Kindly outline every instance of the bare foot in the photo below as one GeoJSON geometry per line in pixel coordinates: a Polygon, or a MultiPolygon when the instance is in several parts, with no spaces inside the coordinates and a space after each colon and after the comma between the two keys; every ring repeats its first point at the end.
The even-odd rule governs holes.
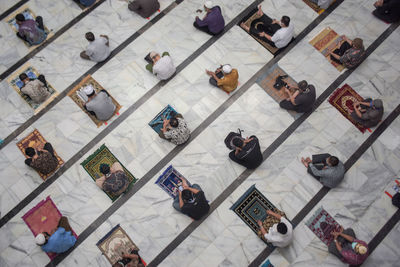
{"type": "Polygon", "coordinates": [[[250,31],[250,28],[244,24],[244,23],[243,21],[240,25],[242,28],[248,32],[250,31]]]}
{"type": "Polygon", "coordinates": [[[261,3],[258,7],[257,15],[260,16],[264,15],[263,14],[261,3]]]}

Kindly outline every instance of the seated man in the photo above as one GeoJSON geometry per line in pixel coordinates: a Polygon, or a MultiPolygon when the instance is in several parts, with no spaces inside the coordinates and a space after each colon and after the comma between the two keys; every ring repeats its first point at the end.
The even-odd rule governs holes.
{"type": "Polygon", "coordinates": [[[351,117],[357,122],[363,126],[363,127],[368,128],[376,126],[381,120],[383,116],[384,112],[383,104],[382,100],[378,99],[373,100],[369,98],[368,98],[361,102],[357,102],[353,103],[353,106],[354,110],[351,114],[351,117]]]}
{"type": "Polygon", "coordinates": [[[312,161],[309,157],[305,159],[301,157],[301,161],[306,168],[308,169],[308,173],[318,180],[324,186],[331,188],[333,188],[340,184],[340,183],[344,178],[345,168],[342,162],[340,162],[338,158],[329,154],[322,154],[318,155],[313,155],[312,161]]]}
{"type": "Polygon", "coordinates": [[[39,75],[37,79],[35,79],[31,80],[25,73],[23,73],[19,75],[19,79],[24,83],[23,87],[21,88],[21,92],[29,97],[34,103],[39,104],[40,104],[46,100],[51,94],[48,90],[47,85],[47,83],[44,76],[43,75],[39,75]]]}
{"type": "Polygon", "coordinates": [[[80,53],[80,57],[87,60],[91,60],[97,62],[101,62],[107,59],[109,56],[111,52],[109,45],[109,40],[108,36],[104,35],[100,35],[100,38],[96,39],[95,38],[94,34],[91,32],[87,32],[85,35],[86,39],[90,42],[86,50],[80,53]]]}
{"type": "Polygon", "coordinates": [[[206,214],[208,213],[210,207],[200,186],[196,184],[190,186],[186,180],[187,179],[182,178],[182,183],[179,188],[179,192],[178,196],[174,199],[173,206],[176,210],[181,212],[187,215],[193,219],[198,220],[206,214]]]}
{"type": "Polygon", "coordinates": [[[341,227],[340,231],[331,233],[334,237],[334,241],[330,243],[328,250],[332,254],[336,256],[343,262],[350,265],[354,266],[358,266],[362,264],[366,260],[368,256],[368,245],[363,241],[356,239],[355,233],[354,233],[353,229],[349,228],[343,231],[343,228],[341,227]]]}
{"type": "Polygon", "coordinates": [[[257,38],[265,42],[269,43],[272,47],[282,48],[287,46],[294,37],[294,29],[293,24],[290,23],[290,18],[287,16],[282,16],[281,21],[273,20],[271,18],[264,14],[259,4],[257,13],[260,17],[254,20],[249,27],[242,22],[240,26],[248,32],[257,38]]]}
{"type": "Polygon", "coordinates": [[[86,7],[88,7],[95,3],[96,0],[73,0],[73,1],[86,7]]]}
{"type": "Polygon", "coordinates": [[[26,20],[23,14],[19,13],[21,14],[17,14],[15,18],[18,25],[18,31],[16,35],[21,39],[27,42],[31,45],[37,45],[43,42],[47,37],[47,35],[44,29],[43,20],[41,16],[36,17],[35,21],[31,19],[26,20]]]}
{"type": "MultiPolygon", "coordinates": [[[[204,5],[204,9],[206,13],[206,14],[203,19],[200,19],[197,15],[194,24],[192,25],[196,28],[211,35],[217,35],[223,31],[225,24],[225,23],[224,19],[222,15],[221,8],[218,6],[213,7],[213,3],[210,1],[206,1],[204,5]]],[[[202,10],[198,10],[199,13],[202,10]]]]}
{"type": "Polygon", "coordinates": [[[128,9],[140,15],[141,17],[146,18],[150,17],[150,16],[158,10],[159,10],[160,6],[158,0],[135,0],[131,2],[130,2],[128,6],[128,9]]]}
{"type": "Polygon", "coordinates": [[[326,9],[331,5],[334,0],[309,0],[319,6],[322,9],[326,9]]]}
{"type": "Polygon", "coordinates": [[[104,175],[96,180],[96,185],[106,192],[110,194],[115,194],[113,195],[118,196],[125,192],[129,186],[129,181],[123,169],[123,168],[119,162],[114,162],[111,168],[108,164],[100,164],[99,170],[104,175]]]}
{"type": "Polygon", "coordinates": [[[143,267],[146,265],[144,265],[142,260],[138,253],[138,250],[134,250],[129,254],[122,254],[122,259],[118,260],[112,267],[143,267]]]}
{"type": "Polygon", "coordinates": [[[97,94],[92,86],[86,86],[83,91],[87,95],[88,99],[84,107],[91,115],[95,116],[98,120],[102,121],[106,121],[111,118],[114,114],[116,107],[112,100],[107,91],[102,90],[97,94]]]}
{"type": "Polygon", "coordinates": [[[257,222],[264,237],[266,241],[277,247],[285,247],[289,245],[292,239],[293,233],[293,227],[289,221],[284,217],[270,210],[267,210],[267,214],[270,216],[273,216],[280,220],[279,224],[274,224],[273,226],[268,229],[268,234],[265,228],[264,230],[263,224],[260,220],[258,221],[257,222]]]}
{"type": "Polygon", "coordinates": [[[166,80],[168,79],[175,73],[176,69],[168,52],[164,52],[161,58],[159,54],[155,52],[151,52],[150,55],[151,62],[150,63],[146,65],[146,69],[154,74],[161,80],[166,80]]]}
{"type": "Polygon", "coordinates": [[[374,3],[375,8],[377,8],[373,11],[373,15],[377,17],[379,19],[384,21],[388,23],[392,23],[396,22],[400,20],[400,1],[398,0],[378,0],[378,1],[374,3]]]}
{"type": "Polygon", "coordinates": [[[164,118],[163,127],[159,135],[162,138],[170,141],[176,145],[180,145],[185,143],[190,137],[190,130],[189,130],[187,125],[181,114],[177,114],[175,117],[168,120],[164,118]]]}
{"type": "Polygon", "coordinates": [[[43,147],[39,147],[36,149],[31,147],[27,147],[25,150],[25,154],[30,158],[25,159],[25,164],[31,167],[42,174],[46,175],[51,173],[58,168],[58,161],[54,154],[54,151],[50,143],[46,143],[43,147]]]}
{"type": "Polygon", "coordinates": [[[67,218],[63,216],[60,219],[57,229],[55,229],[50,233],[44,232],[37,235],[35,239],[37,245],[41,246],[42,250],[48,253],[62,253],[73,247],[76,241],[76,237],[72,235],[72,230],[70,226],[67,218]]]}
{"type": "Polygon", "coordinates": [[[285,87],[285,91],[289,96],[289,98],[280,102],[280,107],[289,110],[293,110],[299,113],[308,112],[312,110],[312,106],[316,98],[315,86],[308,84],[305,80],[298,82],[298,88],[291,88],[289,89],[285,87]],[[294,94],[291,90],[295,90],[294,94]]]}
{"type": "Polygon", "coordinates": [[[238,85],[238,79],[239,77],[237,69],[233,69],[230,64],[225,64],[219,68],[214,72],[207,70],[206,71],[207,75],[211,76],[209,80],[210,84],[214,85],[213,86],[221,88],[224,91],[228,93],[228,94],[236,89],[238,85]]]}
{"type": "Polygon", "coordinates": [[[330,56],[332,61],[336,62],[336,63],[344,65],[346,68],[351,69],[357,67],[362,61],[364,59],[365,51],[363,44],[363,40],[359,38],[356,38],[352,41],[345,36],[341,36],[344,38],[339,44],[341,47],[333,51],[330,51],[330,56]]]}
{"type": "Polygon", "coordinates": [[[254,169],[258,167],[263,161],[263,157],[260,148],[259,142],[256,136],[252,136],[249,138],[247,137],[246,139],[236,138],[232,140],[232,144],[237,148],[229,153],[229,158],[235,162],[249,169],[254,169]]]}

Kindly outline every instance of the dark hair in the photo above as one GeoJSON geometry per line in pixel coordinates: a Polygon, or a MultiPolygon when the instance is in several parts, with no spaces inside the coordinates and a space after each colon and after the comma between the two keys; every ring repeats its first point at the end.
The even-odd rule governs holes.
{"type": "Polygon", "coordinates": [[[308,83],[304,80],[303,80],[298,83],[298,87],[303,93],[308,87],[308,83]]]}
{"type": "Polygon", "coordinates": [[[330,161],[331,166],[337,166],[339,162],[338,158],[334,156],[330,156],[329,159],[329,163],[330,161]]]}
{"type": "Polygon", "coordinates": [[[105,175],[109,173],[110,171],[110,166],[107,164],[104,163],[100,165],[99,169],[101,173],[105,175]]]}
{"type": "Polygon", "coordinates": [[[192,192],[188,189],[184,189],[182,192],[182,197],[183,201],[188,201],[192,199],[193,197],[193,196],[192,192]]]}
{"type": "Polygon", "coordinates": [[[22,81],[28,78],[27,74],[23,73],[22,72],[19,76],[19,79],[22,81]]]}
{"type": "Polygon", "coordinates": [[[286,234],[288,229],[287,230],[287,226],[283,223],[278,223],[277,228],[278,232],[282,234],[286,234]]]}
{"type": "Polygon", "coordinates": [[[23,14],[22,13],[18,13],[20,14],[17,14],[15,18],[17,22],[18,21],[21,22],[25,21],[25,18],[23,14]]]}
{"type": "Polygon", "coordinates": [[[286,27],[289,26],[290,22],[290,18],[287,16],[283,16],[281,20],[281,21],[286,27]]]}
{"type": "Polygon", "coordinates": [[[32,157],[36,154],[35,149],[31,147],[27,147],[25,150],[25,154],[30,157],[32,157]]]}
{"type": "Polygon", "coordinates": [[[86,39],[89,41],[94,41],[95,39],[95,37],[93,33],[91,32],[87,32],[85,35],[86,39]]]}
{"type": "Polygon", "coordinates": [[[178,118],[171,118],[169,124],[173,127],[175,128],[178,127],[179,123],[177,119],[178,118]]]}
{"type": "Polygon", "coordinates": [[[242,139],[240,138],[236,138],[238,137],[234,138],[233,137],[232,144],[237,147],[242,147],[244,143],[242,139]]]}

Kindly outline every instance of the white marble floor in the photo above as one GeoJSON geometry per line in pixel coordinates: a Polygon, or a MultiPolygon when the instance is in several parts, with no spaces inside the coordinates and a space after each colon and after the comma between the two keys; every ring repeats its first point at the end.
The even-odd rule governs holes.
{"type": "MultiPolygon", "coordinates": [[[[268,62],[274,57],[238,26],[234,26],[152,96],[0,229],[0,266],[44,266],[50,260],[33,241],[33,236],[20,217],[49,194],[62,213],[67,216],[78,235],[113,204],[97,187],[79,164],[104,142],[136,178],[141,178],[174,148],[172,144],[161,140],[147,124],[165,105],[170,104],[184,116],[193,131],[236,92],[229,95],[209,85],[204,70],[228,62],[239,70],[240,88],[268,62]]],[[[228,208],[253,184],[292,219],[322,187],[309,175],[299,161],[302,156],[322,151],[337,155],[343,162],[349,158],[371,133],[362,134],[325,100],[262,165],[222,202],[218,208],[162,262],[160,266],[247,266],[264,249],[266,245],[228,208]]],[[[295,120],[257,85],[253,85],[229,106],[159,172],[171,164],[193,183],[201,185],[212,203],[245,169],[229,160],[223,140],[228,132],[240,128],[245,130],[245,135],[258,135],[263,150],[272,144],[295,120]]],[[[400,169],[400,120],[396,119],[392,124],[349,170],[343,183],[328,193],[315,208],[322,206],[344,226],[354,228],[358,236],[368,242],[396,211],[384,193],[392,184],[400,169]]],[[[101,84],[123,105],[122,113],[158,83],[157,79],[145,70],[143,57],[151,50],[170,52],[177,66],[211,38],[193,29],[194,10],[201,7],[201,1],[184,0],[92,75],[101,84]]],[[[120,224],[139,247],[143,258],[149,263],[178,235],[191,223],[190,219],[172,209],[170,197],[154,184],[157,174],[112,215],[59,265],[64,266],[110,266],[95,244],[113,226],[120,224]]],[[[23,156],[14,144],[36,127],[66,162],[108,125],[98,129],[69,97],[65,97],[0,152],[0,211],[3,216],[43,182],[35,172],[23,165],[23,156]]],[[[89,30],[110,36],[112,49],[116,47],[148,22],[131,13],[126,7],[126,1],[106,1],[27,62],[40,70],[60,93],[95,64],[79,60],[79,53],[86,45],[83,35],[89,30]]],[[[318,97],[341,74],[308,43],[319,31],[328,26],[350,38],[362,37],[367,48],[389,25],[372,18],[373,0],[345,1],[277,63],[296,80],[307,80],[316,86],[318,97]]],[[[400,30],[396,29],[342,84],[348,83],[362,96],[384,99],[385,117],[399,104],[400,94],[396,89],[400,81],[400,30]]],[[[286,249],[276,249],[269,258],[275,266],[343,266],[339,260],[328,254],[326,247],[304,224],[313,211],[294,230],[294,242],[286,249]]],[[[33,112],[4,80],[0,82],[0,135],[5,137],[32,116],[33,112]]],[[[265,0],[262,4],[264,12],[273,17],[290,15],[297,35],[319,15],[300,0],[265,0]]],[[[71,0],[48,3],[31,0],[26,4],[54,24],[47,24],[56,31],[82,12],[71,0]]],[[[393,266],[400,253],[398,244],[399,230],[398,224],[366,261],[366,266],[393,266]]],[[[251,4],[251,0],[215,0],[221,7],[227,24],[251,4]]],[[[17,47],[12,58],[7,51],[0,52],[0,73],[28,52],[17,47]]],[[[11,6],[9,1],[0,2],[0,12],[11,6]]],[[[160,0],[163,10],[173,0],[160,0]]],[[[16,41],[8,34],[10,47],[16,41]]],[[[3,21],[0,30],[5,30],[3,21]]]]}

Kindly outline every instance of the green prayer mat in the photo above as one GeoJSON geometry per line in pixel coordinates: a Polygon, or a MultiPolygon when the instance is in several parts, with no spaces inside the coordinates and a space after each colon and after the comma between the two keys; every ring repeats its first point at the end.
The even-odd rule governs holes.
{"type": "MultiPolygon", "coordinates": [[[[104,144],[98,149],[84,161],[81,164],[94,181],[104,175],[99,170],[100,165],[104,163],[109,165],[111,167],[115,162],[119,162],[121,165],[130,182],[130,184],[126,192],[130,190],[133,185],[137,180],[124,166],[111,152],[104,144]]],[[[110,199],[114,202],[119,196],[105,192],[110,199]]]]}

